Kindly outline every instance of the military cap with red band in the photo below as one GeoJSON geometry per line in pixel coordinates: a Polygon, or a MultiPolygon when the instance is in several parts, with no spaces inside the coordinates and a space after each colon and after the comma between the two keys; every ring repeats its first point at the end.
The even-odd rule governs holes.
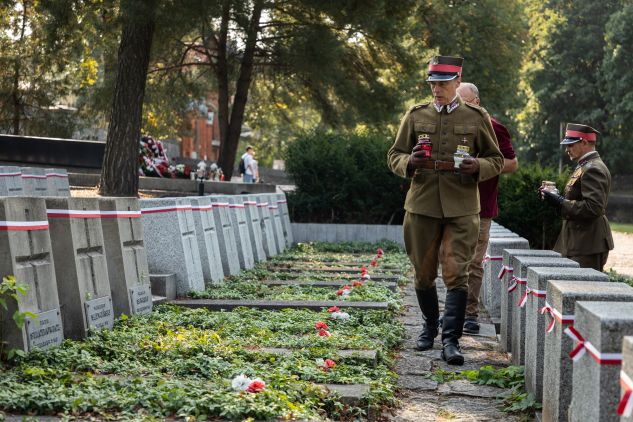
{"type": "Polygon", "coordinates": [[[452,80],[461,75],[462,71],[463,58],[450,56],[434,56],[430,61],[428,67],[428,73],[427,82],[452,80]]]}
{"type": "Polygon", "coordinates": [[[589,126],[585,125],[572,123],[567,123],[566,129],[565,136],[561,143],[561,145],[573,144],[582,140],[586,140],[592,142],[596,142],[599,132],[595,129],[589,126]]]}

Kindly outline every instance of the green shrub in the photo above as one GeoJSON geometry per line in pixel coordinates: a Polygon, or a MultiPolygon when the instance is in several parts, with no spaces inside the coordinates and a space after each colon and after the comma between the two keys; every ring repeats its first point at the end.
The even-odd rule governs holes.
{"type": "Polygon", "coordinates": [[[540,249],[551,249],[554,245],[559,234],[562,222],[560,214],[556,210],[540,200],[537,192],[542,180],[554,181],[562,195],[564,187],[569,175],[568,170],[559,175],[553,168],[544,168],[537,164],[520,167],[516,173],[500,176],[498,202],[500,213],[496,221],[529,241],[531,248],[540,249]]]}
{"type": "Polygon", "coordinates": [[[379,224],[400,223],[402,218],[404,199],[408,186],[407,182],[391,173],[387,166],[387,152],[392,143],[391,138],[375,134],[339,134],[319,132],[313,132],[301,136],[288,147],[286,159],[286,169],[296,185],[296,190],[288,196],[289,210],[293,221],[302,222],[379,224]]]}

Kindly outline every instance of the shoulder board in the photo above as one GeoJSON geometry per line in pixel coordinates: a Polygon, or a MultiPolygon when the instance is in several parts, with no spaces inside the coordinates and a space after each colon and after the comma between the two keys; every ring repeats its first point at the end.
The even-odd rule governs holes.
{"type": "Polygon", "coordinates": [[[477,111],[481,114],[483,115],[487,115],[488,114],[486,110],[482,107],[464,102],[464,105],[473,109],[477,111]]]}
{"type": "Polygon", "coordinates": [[[410,108],[409,112],[411,112],[422,108],[426,108],[429,104],[430,106],[430,102],[426,102],[428,103],[423,103],[415,105],[414,106],[410,108]]]}

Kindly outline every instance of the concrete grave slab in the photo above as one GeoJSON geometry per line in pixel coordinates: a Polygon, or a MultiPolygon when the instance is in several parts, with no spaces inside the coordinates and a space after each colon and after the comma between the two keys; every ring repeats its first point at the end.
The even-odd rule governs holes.
{"type": "Polygon", "coordinates": [[[622,405],[622,411],[620,419],[621,422],[632,422],[633,420],[632,410],[633,406],[633,394],[630,393],[633,389],[633,336],[626,336],[623,340],[622,352],[623,356],[622,366],[620,375],[621,389],[621,401],[618,407],[619,411],[622,405]]]}
{"type": "Polygon", "coordinates": [[[220,248],[219,235],[215,225],[215,220],[213,206],[209,197],[189,197],[192,206],[192,210],[196,232],[197,243],[200,257],[203,276],[206,285],[221,282],[224,277],[220,248]]]}
{"type": "Polygon", "coordinates": [[[151,291],[154,296],[163,297],[169,300],[174,300],[176,297],[176,278],[175,274],[150,274],[151,291]]]}
{"type": "MultiPolygon", "coordinates": [[[[311,280],[307,281],[303,280],[262,280],[261,283],[270,286],[298,286],[321,287],[330,287],[336,289],[341,288],[342,282],[335,280],[311,280]]],[[[397,283],[393,282],[380,282],[380,285],[392,291],[397,291],[398,287],[397,283]]]]}
{"type": "Polygon", "coordinates": [[[23,196],[23,185],[21,169],[19,167],[9,166],[0,166],[0,196],[23,196]]]}
{"type": "Polygon", "coordinates": [[[573,364],[572,393],[572,399],[569,411],[569,421],[575,422],[586,421],[611,421],[618,420],[617,408],[620,397],[620,386],[619,382],[622,356],[622,343],[625,336],[633,335],[633,302],[587,302],[581,301],[576,303],[575,311],[574,332],[570,334],[582,337],[583,345],[573,364]]]}
{"type": "Polygon", "coordinates": [[[284,236],[286,240],[286,247],[290,247],[294,244],[294,240],[292,232],[292,228],[289,213],[286,196],[283,192],[276,195],[277,199],[276,202],[279,209],[282,223],[283,227],[284,236]]]}
{"type": "Polygon", "coordinates": [[[114,313],[111,295],[99,205],[98,198],[45,197],[53,255],[55,263],[57,285],[65,338],[80,339],[87,337],[89,330],[112,329],[114,322],[114,313]]]}
{"type": "Polygon", "coordinates": [[[274,233],[277,249],[279,252],[283,252],[286,248],[286,242],[283,230],[283,224],[281,220],[281,215],[277,203],[276,194],[260,194],[266,198],[269,204],[268,207],[271,213],[272,222],[273,222],[274,233]]]}
{"type": "Polygon", "coordinates": [[[45,201],[41,198],[11,197],[0,197],[0,261],[0,273],[3,277],[11,275],[15,277],[16,283],[26,285],[28,289],[25,296],[17,302],[10,298],[7,302],[8,309],[0,308],[0,323],[6,348],[27,351],[37,348],[47,348],[61,344],[63,340],[63,331],[52,250],[45,201]],[[12,318],[15,311],[30,312],[37,316],[21,328],[17,327],[12,318]]]}
{"type": "Polygon", "coordinates": [[[213,195],[209,197],[213,205],[213,214],[215,221],[215,225],[218,236],[218,240],[223,272],[225,276],[238,274],[240,270],[240,264],[238,256],[238,252],[235,235],[235,231],[233,227],[229,213],[229,203],[225,196],[221,196],[213,195]]]}
{"type": "Polygon", "coordinates": [[[503,249],[502,270],[496,276],[498,279],[501,274],[501,309],[500,332],[500,341],[502,350],[508,352],[512,352],[512,317],[514,312],[514,308],[517,304],[518,299],[510,300],[515,297],[508,290],[513,284],[514,270],[512,267],[512,258],[516,256],[529,257],[560,257],[560,253],[549,250],[512,249],[503,249]]]}
{"type": "Polygon", "coordinates": [[[277,310],[290,308],[297,309],[308,309],[318,311],[335,305],[342,309],[350,308],[368,310],[385,310],[389,308],[387,302],[338,301],[281,301],[259,300],[224,300],[202,299],[178,299],[170,302],[172,304],[189,308],[204,308],[213,311],[231,310],[240,307],[245,307],[261,309],[268,309],[277,310]]]}
{"type": "Polygon", "coordinates": [[[541,316],[540,312],[546,302],[546,291],[548,282],[552,280],[570,280],[602,282],[608,281],[608,276],[602,272],[587,268],[575,268],[529,267],[528,272],[528,287],[530,291],[525,309],[526,317],[525,364],[525,378],[527,391],[535,395],[538,401],[542,401],[543,393],[544,346],[545,340],[546,319],[541,316]]]}
{"type": "Polygon", "coordinates": [[[275,239],[275,230],[271,210],[268,208],[269,204],[267,199],[260,195],[253,195],[249,198],[254,199],[257,203],[257,207],[259,214],[260,223],[262,228],[262,241],[265,253],[268,257],[275,256],[279,253],[275,239]]]}
{"type": "Polygon", "coordinates": [[[23,195],[33,197],[42,197],[48,195],[48,186],[45,168],[24,167],[20,167],[23,186],[23,195]]]}
{"type": "Polygon", "coordinates": [[[149,272],[143,227],[141,221],[141,212],[138,198],[112,197],[99,198],[99,208],[101,212],[101,220],[109,278],[115,319],[124,314],[133,316],[135,307],[132,303],[131,291],[141,286],[150,286],[149,272]]]}
{"type": "Polygon", "coordinates": [[[203,277],[197,237],[190,200],[183,198],[162,198],[160,199],[143,199],[139,200],[141,211],[144,234],[147,245],[147,252],[149,268],[152,273],[175,273],[177,280],[177,295],[185,295],[192,291],[203,291],[205,287],[203,277]]]}
{"type": "Polygon", "coordinates": [[[515,278],[511,286],[516,287],[513,291],[509,293],[509,300],[514,301],[514,312],[512,318],[512,363],[515,365],[525,365],[526,320],[526,304],[522,308],[519,303],[525,295],[528,279],[527,279],[529,267],[557,267],[578,268],[579,264],[566,258],[556,257],[526,257],[516,256],[511,259],[515,278]]]}
{"type": "Polygon", "coordinates": [[[252,246],[253,242],[250,235],[246,218],[245,207],[242,196],[226,196],[229,203],[229,214],[233,228],[235,233],[236,245],[238,253],[238,257],[240,262],[240,268],[245,269],[249,269],[254,267],[253,247],[252,246]]]}
{"type": "Polygon", "coordinates": [[[47,186],[48,196],[65,197],[70,197],[70,191],[68,174],[66,169],[47,168],[45,171],[47,186]]]}
{"type": "Polygon", "coordinates": [[[246,219],[250,237],[252,241],[252,249],[254,260],[257,262],[266,261],[266,252],[264,251],[262,225],[260,219],[260,214],[257,207],[257,200],[252,196],[245,196],[243,202],[245,209],[246,219]]]}
{"type": "Polygon", "coordinates": [[[569,354],[574,348],[574,343],[571,338],[564,334],[564,330],[574,322],[575,308],[577,302],[582,301],[620,302],[633,301],[633,288],[623,283],[609,283],[588,281],[566,280],[551,280],[547,286],[547,311],[544,316],[546,327],[544,346],[544,361],[543,384],[546,389],[542,402],[543,406],[542,417],[544,421],[560,421],[567,420],[568,408],[571,402],[573,361],[569,358],[569,354]],[[547,332],[548,327],[551,331],[547,332]]]}

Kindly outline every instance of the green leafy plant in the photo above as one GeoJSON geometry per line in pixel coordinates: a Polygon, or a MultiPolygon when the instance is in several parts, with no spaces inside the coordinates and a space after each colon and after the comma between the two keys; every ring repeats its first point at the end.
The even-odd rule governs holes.
{"type": "MultiPolygon", "coordinates": [[[[21,298],[25,296],[28,291],[29,286],[21,283],[18,283],[13,275],[7,275],[2,278],[2,282],[0,284],[0,305],[7,313],[9,310],[9,300],[13,300],[16,305],[19,305],[21,298]]],[[[24,327],[27,317],[36,318],[36,315],[31,312],[20,311],[18,306],[15,306],[16,310],[12,313],[12,318],[14,322],[20,329],[24,327]]],[[[4,359],[5,353],[6,340],[5,342],[2,331],[2,325],[0,322],[0,359],[4,359]]],[[[23,352],[13,349],[6,352],[6,357],[9,359],[16,355],[21,355],[23,352]]]]}

